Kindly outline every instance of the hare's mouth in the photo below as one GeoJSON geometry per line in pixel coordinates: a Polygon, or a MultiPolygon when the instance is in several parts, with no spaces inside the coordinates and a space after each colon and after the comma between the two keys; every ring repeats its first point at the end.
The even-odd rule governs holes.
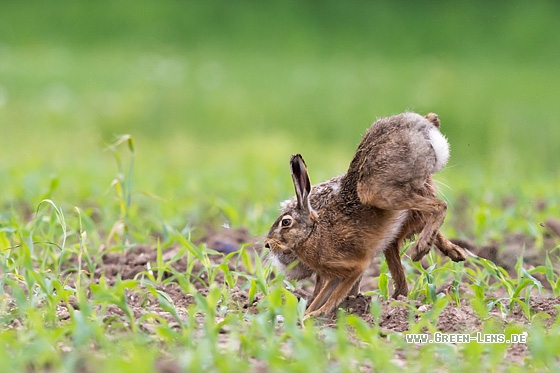
{"type": "Polygon", "coordinates": [[[275,240],[266,240],[265,243],[264,247],[270,250],[275,253],[280,253],[289,254],[293,252],[291,248],[286,246],[279,243],[275,240]]]}

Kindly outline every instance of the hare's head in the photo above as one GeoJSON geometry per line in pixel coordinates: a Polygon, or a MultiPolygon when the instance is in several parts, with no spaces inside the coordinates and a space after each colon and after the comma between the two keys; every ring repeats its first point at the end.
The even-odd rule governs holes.
{"type": "Polygon", "coordinates": [[[265,241],[265,247],[269,249],[274,253],[292,253],[307,240],[312,233],[315,227],[317,217],[317,213],[311,206],[309,199],[311,189],[311,185],[306,165],[300,154],[291,156],[290,164],[292,177],[296,193],[297,203],[293,208],[285,209],[271,227],[265,241]]]}

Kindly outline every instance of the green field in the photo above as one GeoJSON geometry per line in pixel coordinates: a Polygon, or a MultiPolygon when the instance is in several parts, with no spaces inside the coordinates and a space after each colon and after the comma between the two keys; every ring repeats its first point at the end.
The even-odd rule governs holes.
{"type": "MultiPolygon", "coordinates": [[[[470,371],[479,364],[486,370],[558,370],[560,318],[547,318],[531,307],[529,296],[547,299],[560,296],[559,239],[540,223],[560,217],[560,83],[560,5],[555,2],[396,2],[387,4],[363,2],[226,2],[162,1],[81,2],[3,1],[0,17],[0,363],[8,371],[71,371],[158,370],[165,361],[183,371],[316,371],[397,370],[404,365],[414,371],[433,369],[470,371]],[[482,332],[529,333],[528,347],[519,359],[503,360],[507,345],[407,345],[400,334],[353,315],[340,315],[335,325],[300,324],[303,304],[288,291],[295,285],[278,274],[273,281],[263,253],[253,256],[248,248],[241,249],[242,267],[229,269],[197,243],[211,228],[246,228],[257,243],[278,214],[278,202],[294,195],[287,162],[292,153],[303,153],[314,183],[345,172],[364,131],[377,118],[408,111],[438,113],[453,153],[447,168],[436,176],[449,209],[443,232],[449,237],[467,239],[481,246],[493,243],[503,257],[511,248],[510,237],[520,237],[540,259],[503,270],[477,258],[462,266],[432,254],[425,268],[415,266],[404,254],[412,300],[432,305],[434,312],[410,324],[410,331],[435,331],[440,311],[458,301],[476,310],[482,332]],[[151,247],[157,260],[138,277],[123,280],[103,274],[105,253],[124,253],[140,244],[151,247]],[[212,280],[220,272],[221,281],[206,281],[206,290],[194,285],[192,265],[179,273],[170,266],[179,257],[163,257],[173,248],[212,280]],[[134,314],[127,303],[132,293],[151,298],[176,321],[172,322],[146,307],[141,316],[134,314]],[[506,306],[497,306],[503,316],[520,307],[524,321],[503,325],[488,317],[498,297],[506,306]],[[171,282],[197,300],[184,307],[165,294],[171,282]],[[235,288],[259,299],[253,312],[235,307],[235,288]],[[432,289],[454,279],[466,287],[456,295],[435,296],[432,289]],[[110,314],[113,306],[122,313],[110,314]]],[[[383,275],[370,295],[386,297],[383,275]]]]}

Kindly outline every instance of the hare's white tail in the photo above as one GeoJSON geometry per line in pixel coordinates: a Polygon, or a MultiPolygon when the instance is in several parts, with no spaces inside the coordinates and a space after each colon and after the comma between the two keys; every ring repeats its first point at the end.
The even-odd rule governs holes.
{"type": "Polygon", "coordinates": [[[432,146],[435,151],[436,155],[436,159],[435,172],[437,172],[444,168],[449,158],[450,154],[449,145],[447,140],[443,134],[435,127],[430,128],[428,135],[432,146]]]}

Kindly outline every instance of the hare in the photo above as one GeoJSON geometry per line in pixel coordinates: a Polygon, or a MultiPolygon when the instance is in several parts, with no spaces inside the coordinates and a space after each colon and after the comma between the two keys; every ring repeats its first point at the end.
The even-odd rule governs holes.
{"type": "Polygon", "coordinates": [[[439,130],[440,123],[437,115],[431,113],[424,117],[415,113],[408,112],[377,120],[366,132],[346,173],[312,187],[302,155],[293,155],[290,160],[291,172],[296,194],[295,198],[284,203],[282,213],[272,226],[265,240],[265,247],[271,250],[274,260],[284,267],[297,259],[301,261],[288,272],[289,277],[300,279],[316,274],[316,283],[312,299],[305,313],[309,316],[331,313],[349,293],[358,293],[360,279],[374,255],[384,250],[394,284],[394,297],[408,294],[406,279],[400,259],[400,248],[404,240],[418,233],[418,238],[411,250],[413,260],[418,261],[429,252],[432,245],[456,262],[466,260],[465,250],[447,240],[439,231],[446,214],[446,203],[436,198],[436,189],[431,176],[443,168],[449,157],[449,145],[439,130]]]}

